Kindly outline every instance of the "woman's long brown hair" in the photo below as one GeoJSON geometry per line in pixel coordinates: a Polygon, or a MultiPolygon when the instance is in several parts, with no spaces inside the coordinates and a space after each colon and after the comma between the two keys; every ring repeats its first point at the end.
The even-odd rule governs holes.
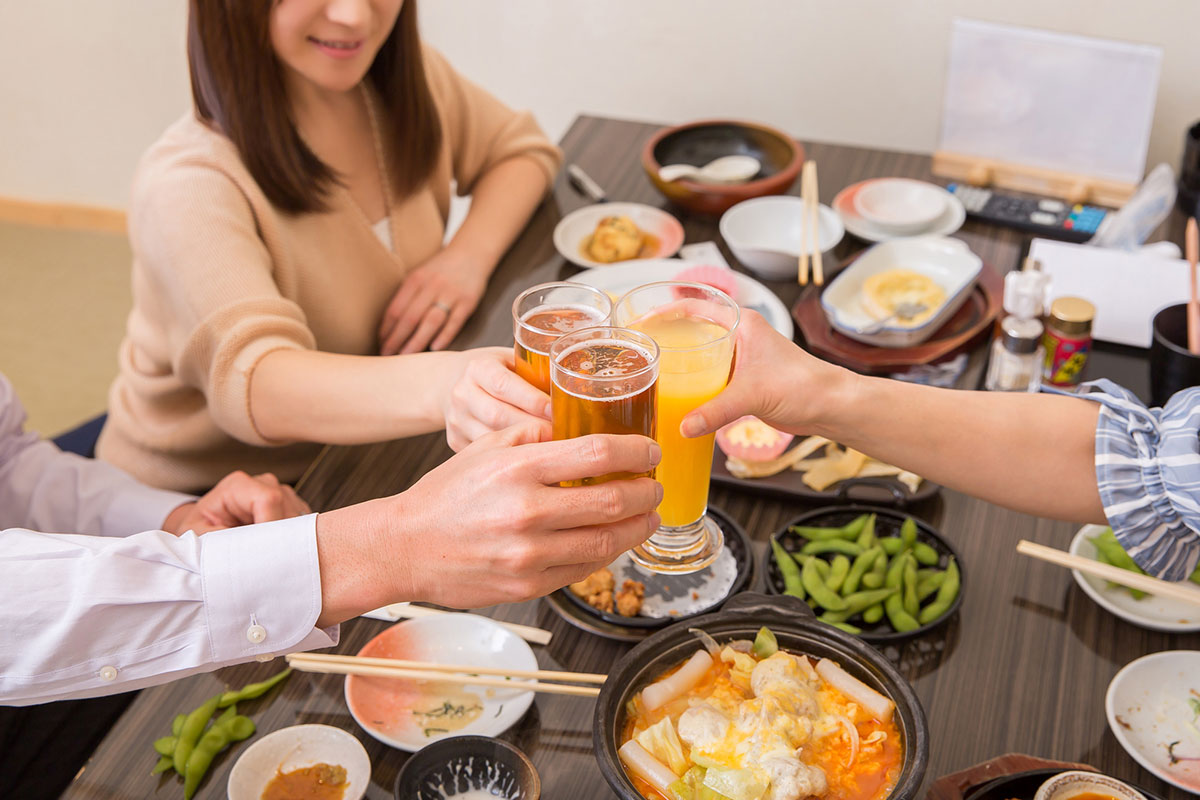
{"type": "MultiPolygon", "coordinates": [[[[295,127],[285,87],[283,69],[270,45],[269,22],[273,0],[189,0],[188,61],[195,109],[200,118],[218,129],[234,143],[253,178],[274,206],[290,214],[325,210],[327,195],[338,176],[306,146],[295,127]]],[[[417,23],[416,0],[405,0],[395,25],[371,66],[366,77],[382,100],[384,149],[390,158],[395,191],[402,197],[418,188],[432,173],[440,147],[442,133],[434,101],[426,79],[417,23]]]]}

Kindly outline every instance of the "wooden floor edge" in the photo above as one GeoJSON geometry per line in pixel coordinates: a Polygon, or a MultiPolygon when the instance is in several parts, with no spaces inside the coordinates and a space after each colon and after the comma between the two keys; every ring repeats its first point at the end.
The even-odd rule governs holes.
{"type": "Polygon", "coordinates": [[[64,203],[51,203],[0,196],[0,221],[55,228],[114,233],[126,233],[126,213],[120,209],[64,203]]]}

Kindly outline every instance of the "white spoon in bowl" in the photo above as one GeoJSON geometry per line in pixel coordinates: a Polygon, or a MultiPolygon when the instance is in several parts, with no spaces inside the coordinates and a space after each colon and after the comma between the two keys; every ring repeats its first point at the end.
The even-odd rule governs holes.
{"type": "Polygon", "coordinates": [[[671,182],[685,178],[708,183],[736,183],[748,180],[758,173],[761,168],[759,160],[751,156],[743,155],[731,155],[718,158],[701,167],[697,167],[689,164],[674,164],[661,167],[658,174],[661,180],[671,182]]]}

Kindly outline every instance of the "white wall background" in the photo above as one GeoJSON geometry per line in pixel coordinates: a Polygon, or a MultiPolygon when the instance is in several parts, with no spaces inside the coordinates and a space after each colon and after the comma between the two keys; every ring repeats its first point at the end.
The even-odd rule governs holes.
{"type": "MultiPolygon", "coordinates": [[[[1184,128],[1200,115],[1200,3],[1196,0],[1004,0],[453,0],[421,0],[423,32],[458,68],[515,106],[533,109],[548,132],[557,139],[581,111],[666,123],[717,115],[759,119],[801,138],[929,152],[936,144],[949,25],[955,15],[1158,45],[1165,51],[1148,165],[1164,160],[1177,168],[1184,128]]],[[[125,207],[129,181],[139,155],[190,103],[184,51],[184,0],[7,0],[0,11],[0,196],[125,207]]]]}

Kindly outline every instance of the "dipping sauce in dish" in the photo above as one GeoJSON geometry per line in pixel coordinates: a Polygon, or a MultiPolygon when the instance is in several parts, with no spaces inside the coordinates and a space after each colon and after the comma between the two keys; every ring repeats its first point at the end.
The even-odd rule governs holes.
{"type": "Polygon", "coordinates": [[[1112,795],[1098,792],[1085,792],[1071,795],[1070,796],[1069,800],[1120,800],[1112,795]]]}
{"type": "Polygon", "coordinates": [[[262,792],[261,800],[342,800],[347,785],[347,771],[343,766],[318,763],[285,773],[278,771],[262,792]]]}

